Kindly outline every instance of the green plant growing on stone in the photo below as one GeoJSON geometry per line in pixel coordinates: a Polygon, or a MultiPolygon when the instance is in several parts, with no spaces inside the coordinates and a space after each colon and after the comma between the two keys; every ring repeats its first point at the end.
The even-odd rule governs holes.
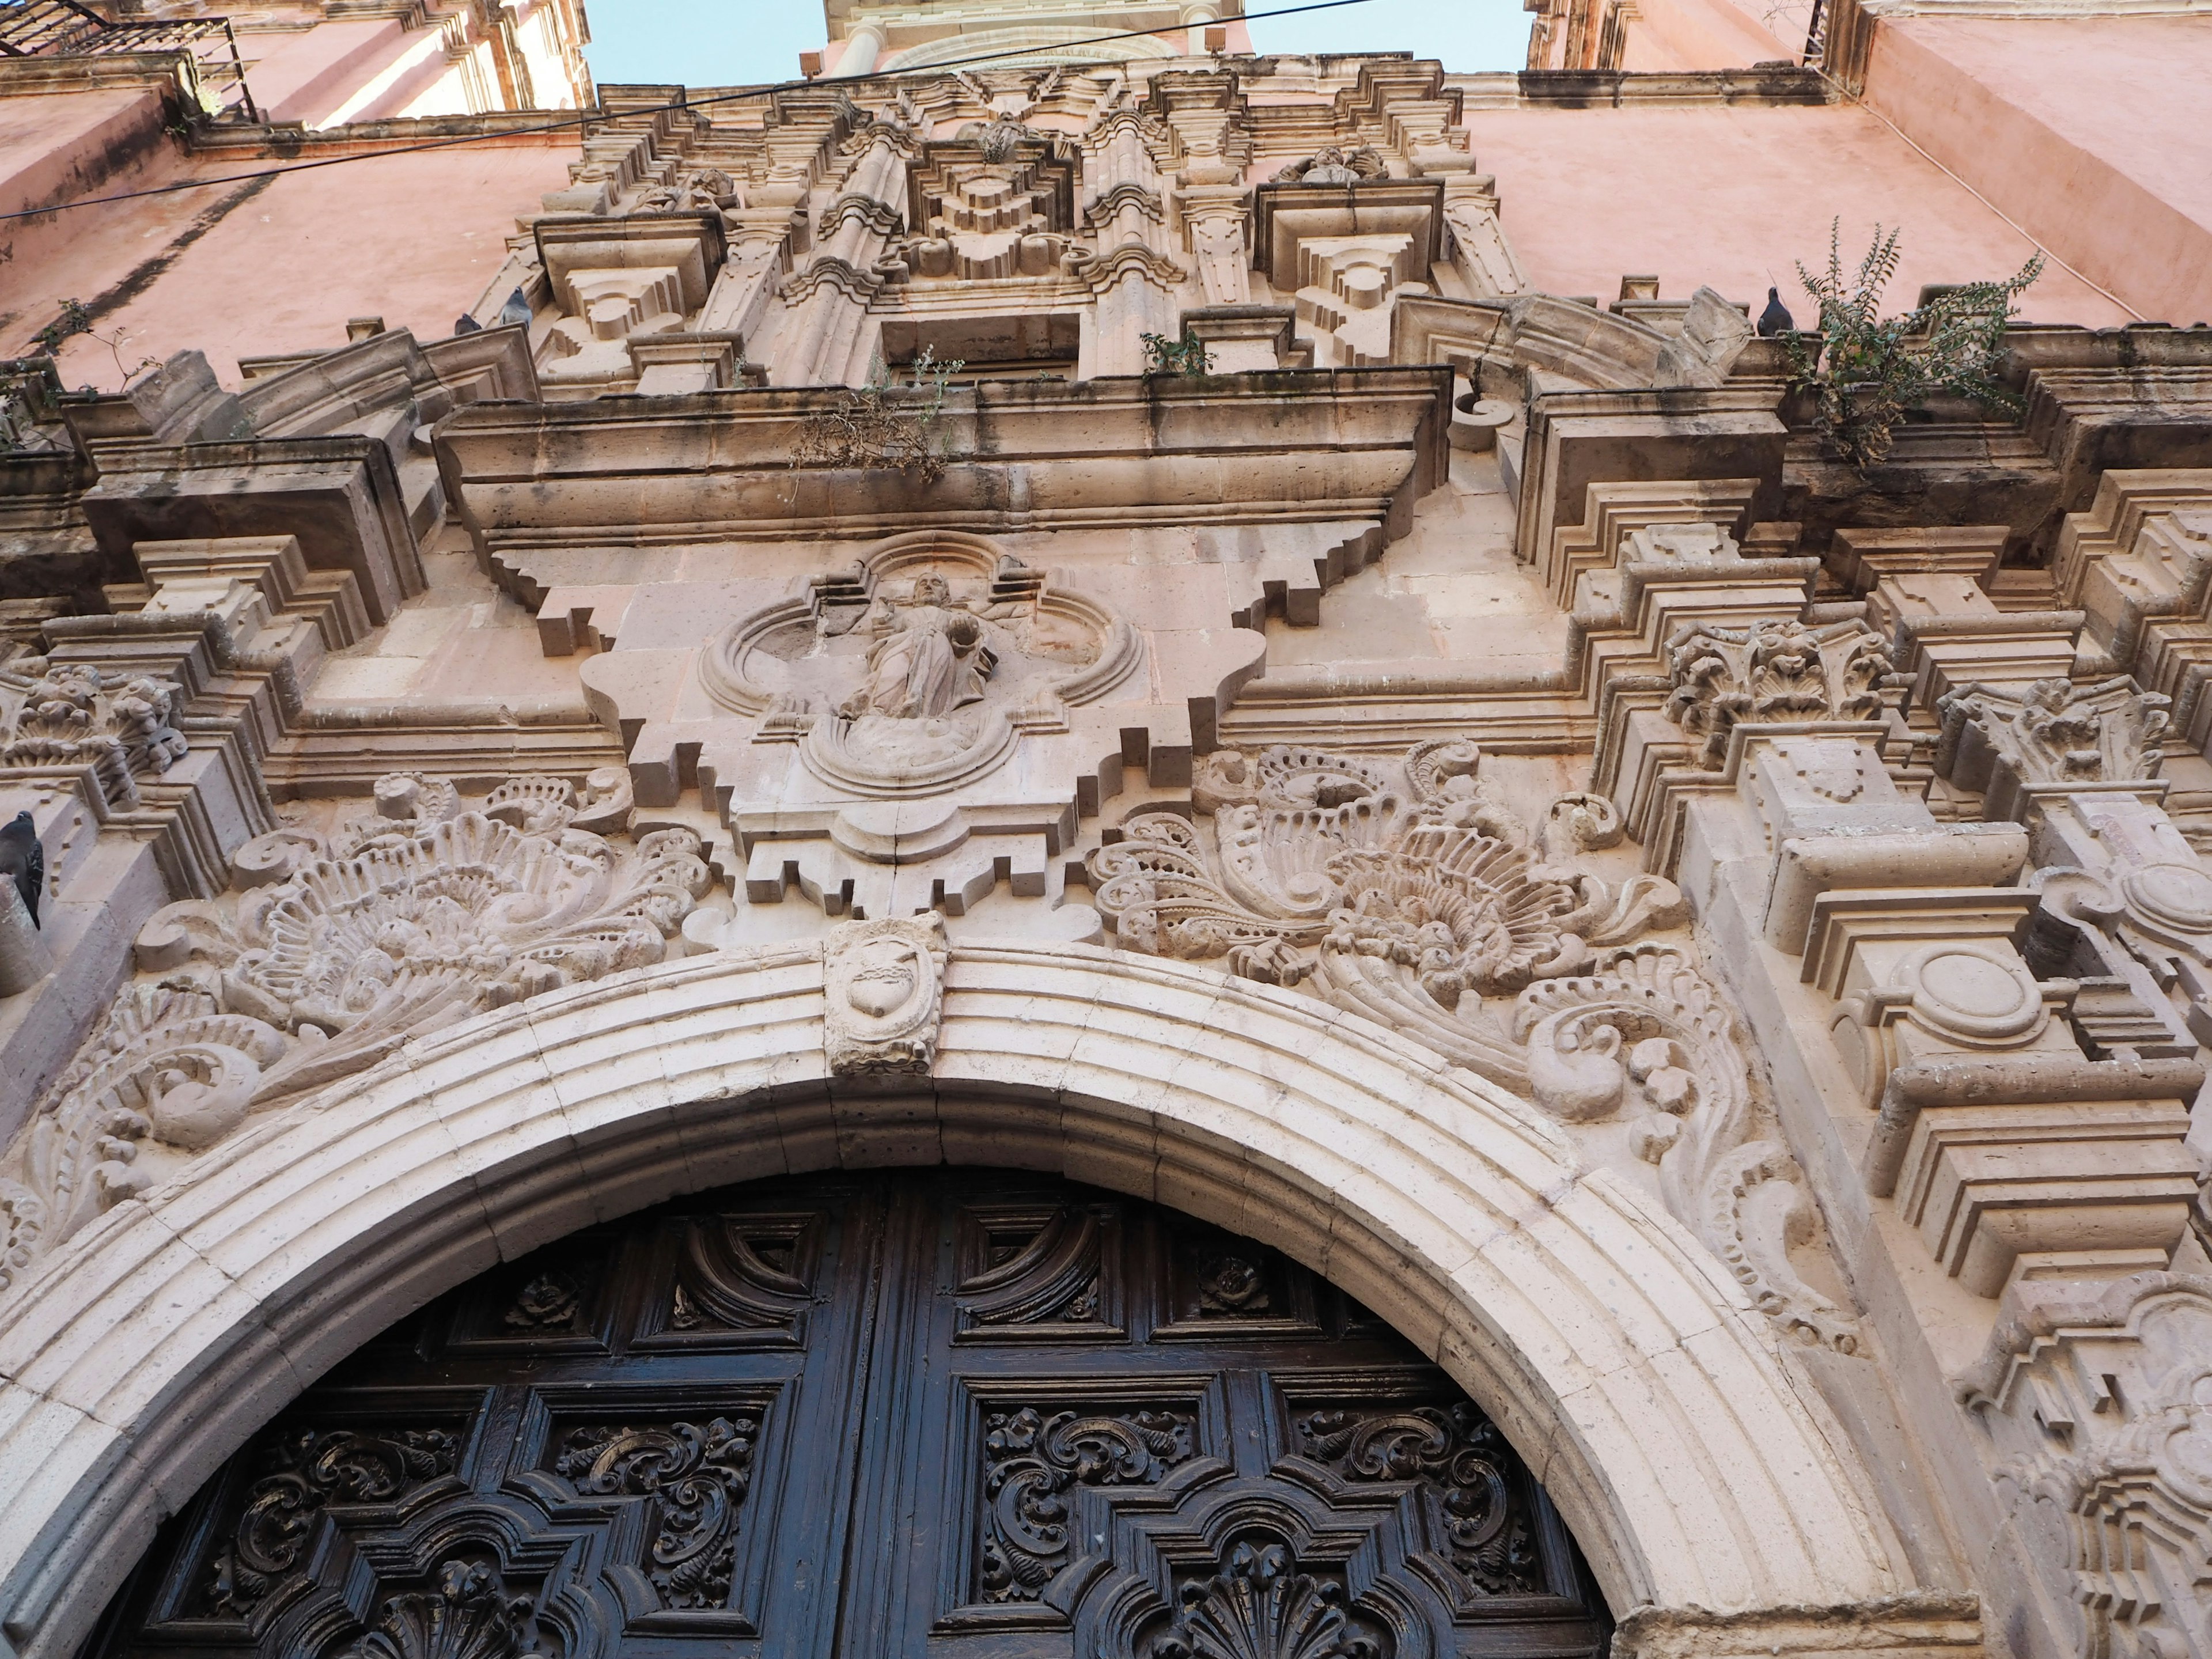
{"type": "Polygon", "coordinates": [[[1899,263],[1899,233],[1876,228],[1873,241],[1854,275],[1847,278],[1841,262],[1839,220],[1833,225],[1826,272],[1817,276],[1798,262],[1797,274],[1819,306],[1817,329],[1785,335],[1794,389],[1814,395],[1815,426],[1849,464],[1862,470],[1885,459],[1907,410],[1941,393],[1966,397],[1987,410],[2015,416],[2022,411],[2022,399],[2000,379],[2008,323],[2019,313],[2014,301],[2040,276],[2045,258],[2039,252],[2008,279],[1970,283],[1940,292],[1910,312],[1885,319],[1881,315],[1881,296],[1899,263]]]}
{"type": "Polygon", "coordinates": [[[935,431],[951,380],[964,365],[963,360],[935,361],[932,348],[925,348],[910,366],[910,379],[902,380],[878,362],[862,387],[841,392],[835,404],[804,418],[790,465],[837,469],[896,468],[932,483],[943,475],[948,460],[935,431]]]}
{"type": "Polygon", "coordinates": [[[92,332],[92,320],[88,309],[80,301],[72,298],[63,301],[59,316],[32,335],[35,356],[55,356],[67,340],[77,335],[92,332]]]}
{"type": "Polygon", "coordinates": [[[1186,335],[1178,340],[1157,333],[1145,332],[1140,337],[1146,356],[1146,375],[1167,374],[1192,377],[1205,376],[1212,372],[1211,356],[1204,341],[1186,335]]]}

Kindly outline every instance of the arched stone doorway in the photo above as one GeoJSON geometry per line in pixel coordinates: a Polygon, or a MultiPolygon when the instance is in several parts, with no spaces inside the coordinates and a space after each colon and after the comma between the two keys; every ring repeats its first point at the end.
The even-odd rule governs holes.
{"type": "Polygon", "coordinates": [[[1604,1636],[1601,1606],[1556,1512],[1486,1415],[1369,1310],[1276,1251],[1156,1206],[1027,1171],[938,1169],[776,1179],[690,1199],[574,1236],[478,1277],[350,1356],[234,1455],[167,1530],[91,1651],[95,1659],[171,1659],[216,1647],[277,1659],[428,1651],[466,1624],[475,1659],[613,1659],[702,1643],[734,1656],[1091,1655],[1104,1659],[1396,1659],[1593,1655],[1604,1636]]]}
{"type": "Polygon", "coordinates": [[[72,1654],[161,1524],[305,1388],[380,1330],[492,1266],[672,1197],[776,1174],[939,1163],[1022,1167],[1160,1203],[1278,1249],[1374,1310],[1485,1407],[1551,1495],[1616,1612],[1731,1631],[1730,1643],[1814,1642],[1840,1608],[1873,1647],[1923,1639],[1884,1523],[1839,1430],[1784,1368],[1777,1337],[1723,1267],[1651,1200],[1577,1159],[1567,1138],[1532,1108],[1383,1029],[1290,994],[1186,965],[1079,946],[974,942],[951,950],[929,1073],[879,1079],[836,1075],[827,1053],[823,945],[704,955],[547,994],[457,1025],[240,1133],[213,1156],[112,1208],[43,1261],[0,1316],[0,1629],[27,1659],[72,1654]]]}

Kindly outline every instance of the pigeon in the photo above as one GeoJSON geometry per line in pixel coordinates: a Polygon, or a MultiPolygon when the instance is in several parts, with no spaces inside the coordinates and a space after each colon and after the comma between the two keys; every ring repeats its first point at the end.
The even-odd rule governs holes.
{"type": "Polygon", "coordinates": [[[45,858],[30,811],[20,811],[14,819],[0,829],[0,876],[12,880],[35,927],[39,926],[40,901],[45,878],[45,858]]]}
{"type": "Polygon", "coordinates": [[[1790,313],[1779,299],[1778,289],[1770,286],[1767,305],[1757,320],[1756,330],[1759,337],[1771,337],[1795,331],[1795,321],[1790,313]]]}
{"type": "Polygon", "coordinates": [[[458,319],[452,331],[453,336],[457,337],[482,331],[483,326],[471,314],[463,313],[458,319]]]}
{"type": "Polygon", "coordinates": [[[527,325],[532,321],[532,311],[522,288],[518,285],[503,305],[498,317],[499,325],[527,325]]]}

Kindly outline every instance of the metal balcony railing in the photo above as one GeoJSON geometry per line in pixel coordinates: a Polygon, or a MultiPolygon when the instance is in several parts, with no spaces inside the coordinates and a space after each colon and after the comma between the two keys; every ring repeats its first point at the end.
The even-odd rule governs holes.
{"type": "Polygon", "coordinates": [[[192,60],[199,97],[210,113],[259,120],[246,81],[246,68],[228,17],[112,21],[78,0],[0,0],[0,57],[76,57],[180,51],[192,60]]]}

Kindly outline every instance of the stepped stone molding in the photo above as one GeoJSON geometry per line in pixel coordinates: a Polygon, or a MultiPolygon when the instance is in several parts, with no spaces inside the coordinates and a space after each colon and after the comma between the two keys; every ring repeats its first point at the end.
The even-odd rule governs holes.
{"type": "Polygon", "coordinates": [[[0,1163],[0,1294],[72,1232],[259,1116],[473,1012],[658,960],[708,882],[696,836],[687,829],[653,830],[626,848],[605,838],[629,822],[628,775],[610,770],[580,793],[563,780],[514,778],[470,804],[447,781],[400,774],[379,781],[375,811],[328,837],[287,829],[246,842],[232,858],[233,894],[171,905],[154,915],[137,938],[137,978],[125,985],[0,1163]]]}
{"type": "Polygon", "coordinates": [[[692,958],[557,991],[421,1039],[124,1202],[45,1261],[0,1316],[0,1613],[25,1659],[70,1652],[163,1514],[332,1358],[493,1261],[672,1194],[772,1172],[982,1156],[1119,1188],[1246,1231],[1324,1272],[1437,1357],[1536,1464],[1615,1606],[1753,1610],[1794,1622],[1805,1608],[1876,1603],[1903,1588],[1836,1425],[1782,1368],[1781,1338],[1685,1231],[1620,1177],[1585,1164],[1547,1115],[1398,1036],[1288,993],[1121,951],[975,944],[951,950],[933,1074],[872,1090],[833,1087],[824,1040],[824,961],[816,945],[692,958]]]}

